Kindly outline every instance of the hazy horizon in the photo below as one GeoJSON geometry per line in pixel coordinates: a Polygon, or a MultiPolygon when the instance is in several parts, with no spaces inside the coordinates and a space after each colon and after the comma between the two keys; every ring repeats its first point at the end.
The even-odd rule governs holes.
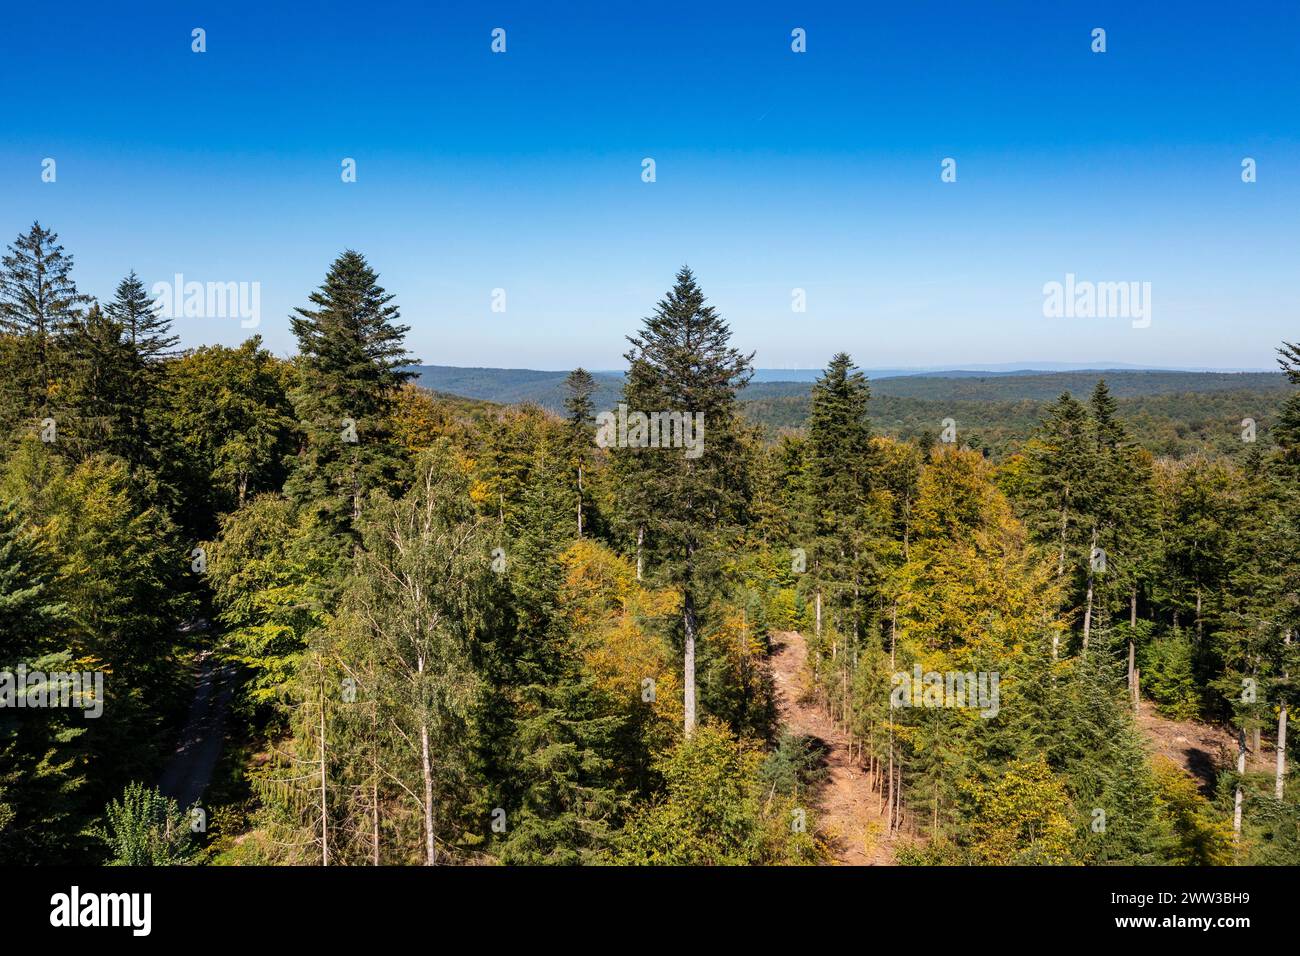
{"type": "MultiPolygon", "coordinates": [[[[872,367],[857,365],[864,374],[894,373],[917,374],[953,372],[986,372],[990,374],[1010,374],[1018,372],[1103,371],[1210,373],[1280,373],[1276,366],[1237,367],[1193,366],[1150,366],[1108,362],[1080,362],[1025,361],[1019,362],[948,364],[944,365],[872,367]]],[[[555,367],[527,366],[505,366],[482,364],[453,365],[439,362],[419,362],[418,366],[472,370],[566,373],[580,366],[575,365],[555,367]]],[[[753,365],[755,374],[789,372],[820,373],[826,365],[800,366],[764,365],[756,355],[753,365]]],[[[581,366],[595,374],[624,374],[626,368],[602,368],[581,366]]]]}

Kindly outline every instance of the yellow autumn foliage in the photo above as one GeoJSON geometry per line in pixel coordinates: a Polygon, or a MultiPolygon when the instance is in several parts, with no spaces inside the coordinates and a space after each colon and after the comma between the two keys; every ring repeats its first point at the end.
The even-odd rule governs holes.
{"type": "Polygon", "coordinates": [[[588,538],[573,543],[561,558],[566,574],[558,596],[561,612],[565,615],[597,688],[624,714],[647,720],[647,735],[656,747],[666,745],[677,737],[683,721],[682,679],[673,653],[660,636],[647,626],[650,621],[675,615],[680,607],[680,594],[673,588],[649,589],[637,582],[631,562],[588,538]],[[645,700],[653,686],[653,700],[645,700]]]}

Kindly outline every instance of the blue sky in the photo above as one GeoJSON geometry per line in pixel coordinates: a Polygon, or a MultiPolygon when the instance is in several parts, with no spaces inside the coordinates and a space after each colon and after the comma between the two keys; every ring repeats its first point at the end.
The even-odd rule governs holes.
{"type": "MultiPolygon", "coordinates": [[[[618,368],[625,339],[686,262],[760,366],[814,367],[844,348],[864,367],[956,365],[1026,360],[1271,368],[1273,347],[1300,331],[1300,9],[1293,3],[1018,2],[861,4],[537,3],[316,2],[312,4],[225,2],[11,5],[0,44],[0,235],[7,240],[38,218],[61,233],[83,290],[104,297],[131,267],[150,284],[182,272],[187,280],[261,283],[261,335],[278,354],[294,349],[287,321],[344,247],[365,252],[404,311],[411,351],[428,364],[618,368]],[[1151,282],[1151,327],[1135,329],[1127,319],[1044,318],[1042,286],[1070,273],[1082,280],[1151,282]],[[357,183],[340,182],[342,158],[356,158],[357,183]],[[1241,160],[1257,160],[1258,183],[1241,183],[1241,160]],[[192,28],[207,30],[207,53],[191,53],[192,28]],[[1107,30],[1107,52],[1090,52],[1092,28],[1107,30]],[[939,181],[944,157],[957,159],[957,182],[939,181]],[[790,51],[793,28],[807,30],[807,53],[790,51]],[[506,29],[507,53],[490,52],[494,27],[506,29]],[[42,158],[57,160],[57,182],[41,182],[42,158]],[[806,289],[807,312],[791,312],[791,289],[806,289]],[[657,182],[641,182],[642,158],[655,158],[657,182]],[[490,310],[495,288],[506,289],[506,312],[490,310]]],[[[248,333],[235,318],[179,319],[184,345],[240,342],[248,333]]]]}

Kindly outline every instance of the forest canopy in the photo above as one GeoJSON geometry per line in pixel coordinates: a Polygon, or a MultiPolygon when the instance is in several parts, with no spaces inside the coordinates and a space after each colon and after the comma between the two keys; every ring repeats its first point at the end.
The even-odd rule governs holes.
{"type": "Polygon", "coordinates": [[[1186,394],[1183,383],[1119,395],[1101,375],[1050,397],[997,397],[1006,380],[921,398],[912,383],[880,388],[842,351],[797,395],[751,381],[754,361],[685,266],[626,339],[627,374],[616,381],[578,368],[563,378],[560,405],[495,404],[418,387],[397,297],[362,253],[342,251],[290,321],[298,353],[278,358],[260,340],[184,350],[134,272],[101,300],[79,289],[72,255],[37,223],[9,244],[0,272],[0,670],[30,705],[0,707],[0,860],[137,864],[808,864],[850,860],[910,864],[1300,864],[1300,799],[1285,744],[1300,642],[1300,347],[1279,344],[1281,373],[1186,394]],[[204,773],[172,753],[199,681],[224,713],[219,760],[204,773]],[[1161,731],[1181,723],[1216,729],[1231,746],[1199,771],[1161,753],[1161,731]],[[846,820],[827,801],[831,747],[861,781],[861,811],[846,820]],[[68,700],[101,707],[49,706],[49,687],[13,683],[34,672],[100,675],[68,700]],[[622,407],[613,440],[597,441],[597,420],[622,407]]]}

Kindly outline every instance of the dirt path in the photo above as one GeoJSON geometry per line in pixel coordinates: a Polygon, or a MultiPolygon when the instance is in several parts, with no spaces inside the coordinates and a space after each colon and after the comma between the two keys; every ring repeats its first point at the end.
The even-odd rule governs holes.
{"type": "MultiPolygon", "coordinates": [[[[1154,751],[1174,761],[1196,779],[1203,794],[1208,797],[1213,794],[1218,773],[1235,765],[1238,744],[1232,728],[1192,720],[1184,721],[1171,720],[1159,714],[1150,700],[1143,699],[1140,704],[1138,723],[1152,744],[1154,751]]],[[[1276,755],[1274,742],[1264,737],[1259,752],[1249,751],[1247,765],[1248,771],[1272,773],[1275,767],[1276,755]]]]}
{"type": "Polygon", "coordinates": [[[186,723],[180,734],[176,748],[159,781],[159,788],[163,794],[176,800],[182,809],[187,809],[199,801],[211,778],[225,743],[226,720],[233,692],[235,665],[221,665],[209,650],[199,656],[195,693],[186,723]]]}
{"type": "Polygon", "coordinates": [[[807,651],[803,636],[797,632],[776,632],[772,634],[773,647],[771,664],[781,721],[790,732],[814,738],[826,749],[827,778],[818,795],[821,831],[833,848],[837,863],[848,865],[887,865],[892,863],[892,855],[885,837],[886,821],[877,809],[879,797],[871,790],[868,773],[849,757],[847,738],[815,702],[803,699],[807,681],[805,666],[807,651]]]}

